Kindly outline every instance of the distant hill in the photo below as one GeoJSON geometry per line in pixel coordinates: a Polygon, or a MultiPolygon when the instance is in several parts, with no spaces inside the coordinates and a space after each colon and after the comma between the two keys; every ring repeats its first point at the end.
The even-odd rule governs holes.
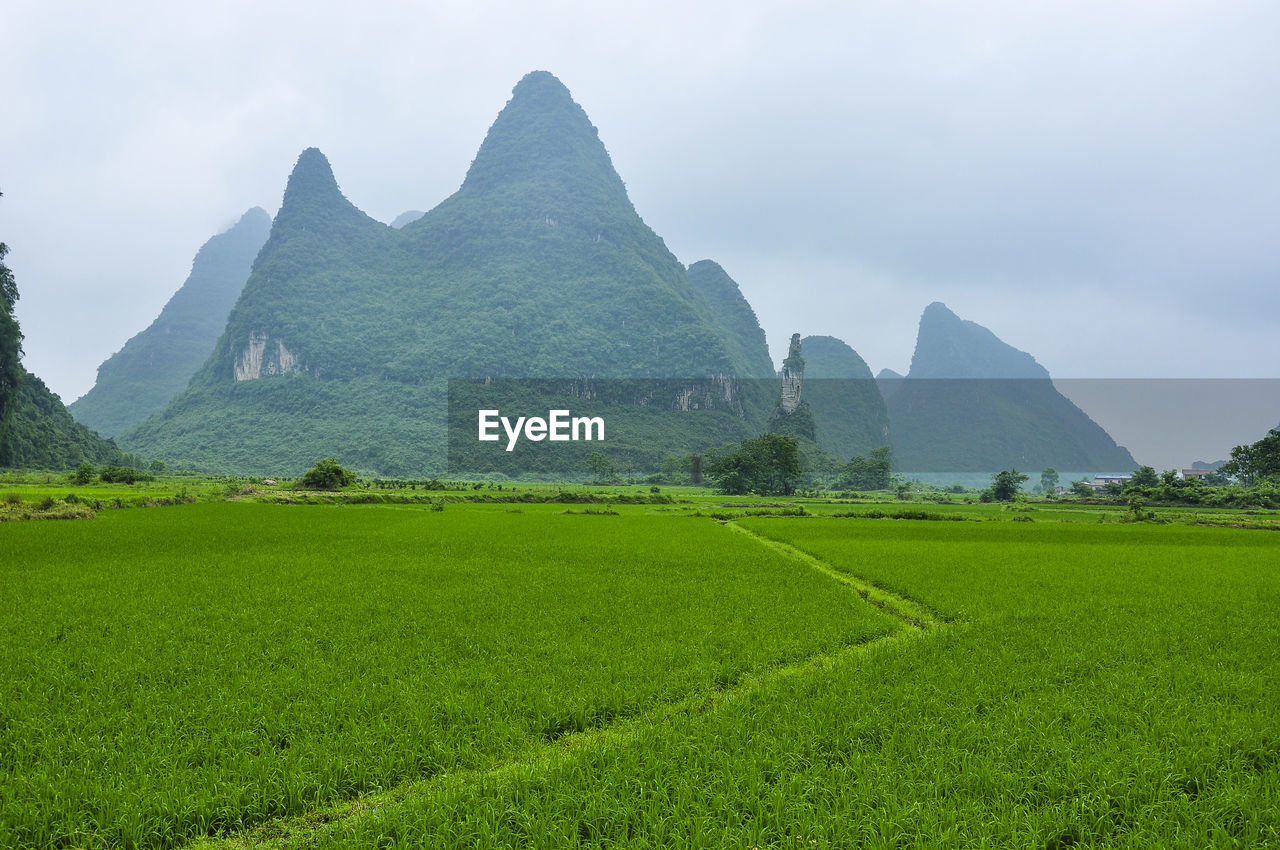
{"type": "Polygon", "coordinates": [[[905,376],[891,369],[883,368],[876,376],[877,385],[881,393],[883,399],[887,402],[890,396],[900,388],[900,382],[905,376]]]}
{"type": "Polygon", "coordinates": [[[190,275],[151,324],[99,366],[96,385],[67,408],[77,420],[107,435],[119,434],[157,412],[186,387],[190,379],[208,357],[226,322],[227,316],[243,288],[254,260],[270,232],[271,220],[265,211],[256,207],[245,213],[234,227],[208,240],[195,256],[190,275]]]}
{"type": "Polygon", "coordinates": [[[365,471],[410,475],[442,468],[448,378],[688,379],[735,412],[706,434],[682,437],[675,428],[671,445],[653,444],[653,452],[689,449],[691,440],[740,438],[773,400],[743,378],[758,376],[770,363],[759,326],[733,281],[713,264],[686,269],[637,215],[591,122],[560,81],[544,71],[523,78],[490,129],[457,193],[399,230],[373,220],[345,199],[323,154],[312,147],[300,155],[264,247],[211,355],[182,394],[164,410],[121,438],[127,446],[152,456],[204,469],[301,471],[326,454],[365,471]]]}
{"type": "Polygon", "coordinates": [[[400,229],[409,224],[421,218],[425,213],[419,210],[411,210],[400,214],[392,221],[390,226],[396,229],[400,229]]]}
{"type": "Polygon", "coordinates": [[[1002,342],[986,328],[958,317],[937,301],[924,310],[910,372],[887,397],[892,429],[895,469],[908,472],[991,472],[1013,467],[1030,472],[1049,466],[1069,470],[1130,470],[1138,467],[1130,453],[1111,439],[1104,430],[1054,388],[1049,374],[1032,356],[1002,342]]]}
{"type": "Polygon", "coordinates": [[[113,441],[104,438],[72,418],[58,397],[38,377],[24,369],[15,407],[7,430],[0,442],[0,467],[38,469],[71,469],[82,463],[124,465],[136,460],[125,455],[113,441]]]}
{"type": "Polygon", "coordinates": [[[855,455],[867,456],[873,449],[890,444],[890,434],[888,410],[869,368],[863,359],[842,340],[829,336],[810,336],[802,339],[801,343],[805,364],[803,394],[813,413],[816,430],[816,442],[823,449],[843,461],[855,455]]]}

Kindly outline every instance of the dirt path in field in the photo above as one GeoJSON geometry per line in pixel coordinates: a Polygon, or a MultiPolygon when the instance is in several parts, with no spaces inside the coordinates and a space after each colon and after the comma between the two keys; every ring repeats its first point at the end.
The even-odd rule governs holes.
{"type": "Polygon", "coordinates": [[[340,802],[302,815],[264,823],[245,832],[219,839],[199,839],[186,847],[225,850],[269,847],[278,850],[311,845],[327,835],[342,834],[345,829],[394,811],[398,805],[483,782],[512,780],[574,761],[584,750],[601,745],[615,745],[638,739],[678,717],[707,713],[741,700],[780,681],[826,669],[836,663],[938,630],[946,623],[926,606],[892,593],[842,571],[796,547],[759,535],[729,520],[720,524],[827,576],[857,593],[860,598],[908,626],[866,642],[819,653],[803,660],[746,674],[732,687],[696,693],[672,703],[661,704],[639,714],[584,731],[567,734],[552,741],[534,740],[515,756],[486,769],[458,771],[406,784],[383,792],[340,802]]]}
{"type": "Polygon", "coordinates": [[[941,622],[938,616],[921,604],[889,592],[850,574],[836,569],[831,565],[806,552],[788,544],[760,535],[745,528],[732,521],[722,523],[732,530],[752,538],[767,547],[799,561],[816,570],[855,590],[862,599],[913,627],[922,630],[937,627],[941,622]]]}

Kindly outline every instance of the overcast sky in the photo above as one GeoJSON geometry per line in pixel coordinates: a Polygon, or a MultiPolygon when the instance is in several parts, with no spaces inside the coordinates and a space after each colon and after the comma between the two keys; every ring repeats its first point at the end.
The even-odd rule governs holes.
{"type": "Polygon", "coordinates": [[[1280,377],[1280,3],[1260,2],[1068,2],[614,3],[370,2],[77,2],[5,0],[0,73],[0,232],[19,286],[27,365],[69,403],[91,387],[98,364],[151,322],[188,273],[196,249],[254,204],[276,213],[294,159],[308,145],[324,150],[347,197],[383,222],[408,209],[429,209],[457,189],[484,134],[521,76],[537,68],[556,73],[595,122],[639,213],[684,263],[714,258],[741,284],[780,360],[790,333],[838,335],[873,367],[907,371],[920,312],[935,299],[1035,356],[1056,377],[1280,377]]]}

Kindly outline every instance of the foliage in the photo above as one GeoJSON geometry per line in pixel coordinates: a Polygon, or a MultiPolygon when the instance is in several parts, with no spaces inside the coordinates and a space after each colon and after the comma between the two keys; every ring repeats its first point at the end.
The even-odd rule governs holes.
{"type": "Polygon", "coordinates": [[[94,466],[86,461],[78,466],[72,475],[72,482],[77,485],[86,485],[94,481],[97,477],[97,471],[94,466]]]}
{"type": "Polygon", "coordinates": [[[1280,479],[1280,429],[1271,429],[1265,437],[1253,444],[1237,446],[1232,449],[1229,461],[1217,470],[1221,474],[1235,478],[1247,485],[1253,484],[1269,479],[1280,479]]]}
{"type": "Polygon", "coordinates": [[[86,462],[97,464],[138,465],[142,461],[135,455],[125,453],[111,440],[105,439],[72,418],[57,395],[50,391],[38,377],[24,370],[16,404],[7,434],[0,444],[0,467],[36,469],[73,469],[86,462]]]}
{"type": "Polygon", "coordinates": [[[588,457],[588,466],[593,480],[597,483],[610,483],[616,481],[618,477],[615,463],[607,455],[599,451],[592,451],[588,457]]]}
{"type": "Polygon", "coordinates": [[[1050,494],[1058,487],[1060,479],[1058,472],[1052,467],[1047,467],[1041,471],[1040,484],[1042,491],[1046,494],[1050,494]]]}
{"type": "Polygon", "coordinates": [[[770,433],[797,438],[803,438],[814,442],[816,434],[816,424],[812,410],[807,402],[802,400],[789,414],[780,403],[776,405],[768,423],[768,429],[770,433]]]}
{"type": "Polygon", "coordinates": [[[835,486],[840,489],[865,490],[882,490],[890,488],[892,464],[892,450],[888,445],[873,449],[869,458],[855,455],[843,469],[835,486]]]}
{"type": "Polygon", "coordinates": [[[701,457],[696,455],[673,455],[666,456],[662,462],[660,474],[664,483],[682,485],[702,483],[694,479],[695,468],[700,472],[701,457]]]}
{"type": "MultiPolygon", "coordinates": [[[[153,476],[137,468],[122,466],[113,466],[109,465],[102,468],[98,476],[104,483],[118,483],[131,484],[154,480],[153,476]]],[[[77,470],[77,477],[80,471],[77,470]]]]}
{"type": "Polygon", "coordinates": [[[757,437],[743,440],[739,449],[709,458],[706,467],[706,477],[720,491],[727,494],[788,495],[794,491],[802,473],[797,439],[777,434],[764,434],[757,437]]]}
{"type": "Polygon", "coordinates": [[[332,456],[320,460],[300,479],[299,486],[310,490],[334,490],[349,486],[356,482],[356,473],[342,466],[332,456]]]}
{"type": "Polygon", "coordinates": [[[1131,477],[1126,485],[1126,488],[1140,488],[1156,486],[1159,482],[1159,478],[1154,468],[1147,466],[1142,466],[1133,472],[1131,477]]]}
{"type": "Polygon", "coordinates": [[[1019,472],[1015,469],[1009,469],[992,475],[992,485],[991,489],[992,497],[998,501],[1011,501],[1018,495],[1022,484],[1029,479],[1028,475],[1019,472]]]}
{"type": "Polygon", "coordinates": [[[9,249],[6,244],[0,241],[0,465],[4,465],[6,434],[19,400],[19,391],[23,377],[21,362],[23,336],[13,311],[19,296],[14,276],[4,261],[9,249]]]}

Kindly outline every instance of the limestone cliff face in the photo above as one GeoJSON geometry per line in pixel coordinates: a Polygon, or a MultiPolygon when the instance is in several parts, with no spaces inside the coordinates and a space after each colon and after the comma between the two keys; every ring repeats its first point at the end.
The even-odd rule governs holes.
{"type": "Polygon", "coordinates": [[[270,340],[264,332],[256,331],[251,334],[247,343],[236,359],[234,365],[234,377],[237,382],[256,379],[266,376],[289,373],[298,369],[298,360],[279,339],[270,340]]]}
{"type": "Polygon", "coordinates": [[[801,354],[801,347],[800,334],[796,333],[791,338],[788,357],[783,361],[781,405],[784,411],[790,415],[800,405],[804,370],[804,360],[801,354]]]}

